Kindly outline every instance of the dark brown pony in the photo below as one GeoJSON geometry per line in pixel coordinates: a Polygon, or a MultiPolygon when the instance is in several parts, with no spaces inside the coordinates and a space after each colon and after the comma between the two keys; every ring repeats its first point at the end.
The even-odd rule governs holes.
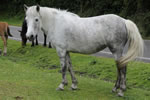
{"type": "MultiPolygon", "coordinates": [[[[3,55],[6,56],[7,54],[7,42],[8,36],[12,37],[12,34],[11,36],[9,28],[8,23],[4,22],[0,22],[0,35],[4,43],[4,48],[3,55]]],[[[2,52],[0,48],[0,56],[2,52]]]]}

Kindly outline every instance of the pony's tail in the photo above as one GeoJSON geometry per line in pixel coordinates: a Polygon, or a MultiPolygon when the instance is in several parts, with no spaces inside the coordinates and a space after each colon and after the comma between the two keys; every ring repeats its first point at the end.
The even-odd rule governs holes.
{"type": "Polygon", "coordinates": [[[10,30],[8,26],[7,29],[8,36],[13,37],[10,33],[10,30]]]}
{"type": "Polygon", "coordinates": [[[127,53],[125,56],[121,57],[119,61],[121,65],[125,65],[126,64],[130,61],[134,60],[137,56],[143,56],[144,47],[144,43],[142,38],[137,27],[133,22],[129,20],[125,20],[126,27],[128,34],[129,41],[129,45],[127,53]]]}

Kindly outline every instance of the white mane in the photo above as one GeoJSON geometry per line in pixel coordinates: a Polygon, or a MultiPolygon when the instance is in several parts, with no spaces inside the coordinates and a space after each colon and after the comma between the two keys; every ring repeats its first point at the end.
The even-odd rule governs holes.
{"type": "MultiPolygon", "coordinates": [[[[78,15],[73,13],[66,10],[64,10],[53,8],[45,7],[41,7],[39,8],[45,12],[49,12],[49,15],[51,11],[52,14],[56,14],[69,15],[79,17],[78,15]]],[[[35,15],[33,16],[37,15],[36,6],[33,6],[29,8],[28,12],[25,12],[31,15],[35,15]]]]}
{"type": "Polygon", "coordinates": [[[72,16],[81,17],[76,14],[71,12],[69,12],[66,10],[60,10],[59,8],[59,11],[63,14],[67,14],[72,16]]]}

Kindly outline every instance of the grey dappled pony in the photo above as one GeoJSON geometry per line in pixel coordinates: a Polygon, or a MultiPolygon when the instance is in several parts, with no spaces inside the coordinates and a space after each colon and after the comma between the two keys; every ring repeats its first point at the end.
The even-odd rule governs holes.
{"type": "Polygon", "coordinates": [[[116,82],[114,87],[112,91],[117,93],[117,89],[119,89],[118,94],[119,96],[123,96],[123,91],[126,90],[126,66],[129,61],[134,60],[137,56],[141,56],[143,52],[143,41],[137,27],[132,21],[128,20],[125,19],[113,14],[110,14],[93,17],[82,18],[75,14],[69,12],[56,9],[55,8],[41,7],[39,5],[35,6],[27,7],[26,5],[24,6],[26,13],[26,17],[28,28],[26,36],[29,38],[31,37],[35,37],[39,31],[40,29],[44,30],[46,35],[49,36],[49,42],[51,43],[52,47],[56,49],[58,56],[59,56],[62,69],[62,81],[58,87],[57,90],[64,90],[64,86],[68,84],[66,77],[66,74],[67,68],[70,73],[72,80],[71,90],[76,90],[77,88],[77,80],[72,69],[72,66],[69,53],[70,52],[86,54],[90,54],[98,52],[102,50],[107,47],[109,48],[113,55],[114,55],[117,67],[118,74],[116,82]],[[128,40],[129,42],[129,47],[127,53],[123,57],[123,50],[128,40]]]}

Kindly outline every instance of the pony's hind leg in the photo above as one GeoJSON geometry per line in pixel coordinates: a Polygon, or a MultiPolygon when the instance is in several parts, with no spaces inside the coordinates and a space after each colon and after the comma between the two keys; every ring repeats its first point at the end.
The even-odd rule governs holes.
{"type": "Polygon", "coordinates": [[[66,62],[68,69],[68,70],[70,73],[72,81],[71,90],[76,90],[77,88],[77,83],[78,83],[76,78],[75,77],[72,67],[72,65],[69,53],[67,53],[67,60],[66,61],[68,62],[66,62]]]}
{"type": "MultiPolygon", "coordinates": [[[[120,76],[120,71],[118,67],[117,66],[117,78],[114,88],[113,87],[112,92],[117,92],[117,89],[120,88],[120,84],[121,76],[120,78],[121,74],[120,76]]],[[[118,66],[117,63],[116,61],[116,65],[118,66]]]]}
{"type": "Polygon", "coordinates": [[[119,59],[122,57],[123,52],[123,48],[121,45],[120,47],[116,48],[118,49],[110,48],[110,50],[113,54],[115,57],[117,69],[117,74],[118,72],[117,77],[117,78],[114,88],[112,90],[113,92],[117,92],[117,89],[121,88],[120,89],[118,92],[118,96],[123,96],[123,94],[124,96],[123,91],[126,90],[126,65],[122,65],[124,66],[120,65],[119,59]]]}
{"type": "Polygon", "coordinates": [[[120,89],[118,93],[118,96],[123,96],[123,91],[127,90],[126,89],[126,72],[127,68],[125,64],[124,66],[119,66],[123,68],[118,69],[120,70],[120,76],[121,74],[120,78],[121,76],[120,85],[120,89]]]}
{"type": "Polygon", "coordinates": [[[66,72],[67,68],[66,61],[66,51],[62,49],[58,48],[60,49],[57,48],[57,52],[60,59],[60,63],[62,68],[62,81],[56,90],[64,90],[64,86],[67,85],[68,85],[68,83],[66,77],[66,72]]]}
{"type": "Polygon", "coordinates": [[[4,45],[4,49],[3,54],[5,57],[7,54],[7,40],[5,36],[3,34],[1,37],[3,41],[4,45]]]}

